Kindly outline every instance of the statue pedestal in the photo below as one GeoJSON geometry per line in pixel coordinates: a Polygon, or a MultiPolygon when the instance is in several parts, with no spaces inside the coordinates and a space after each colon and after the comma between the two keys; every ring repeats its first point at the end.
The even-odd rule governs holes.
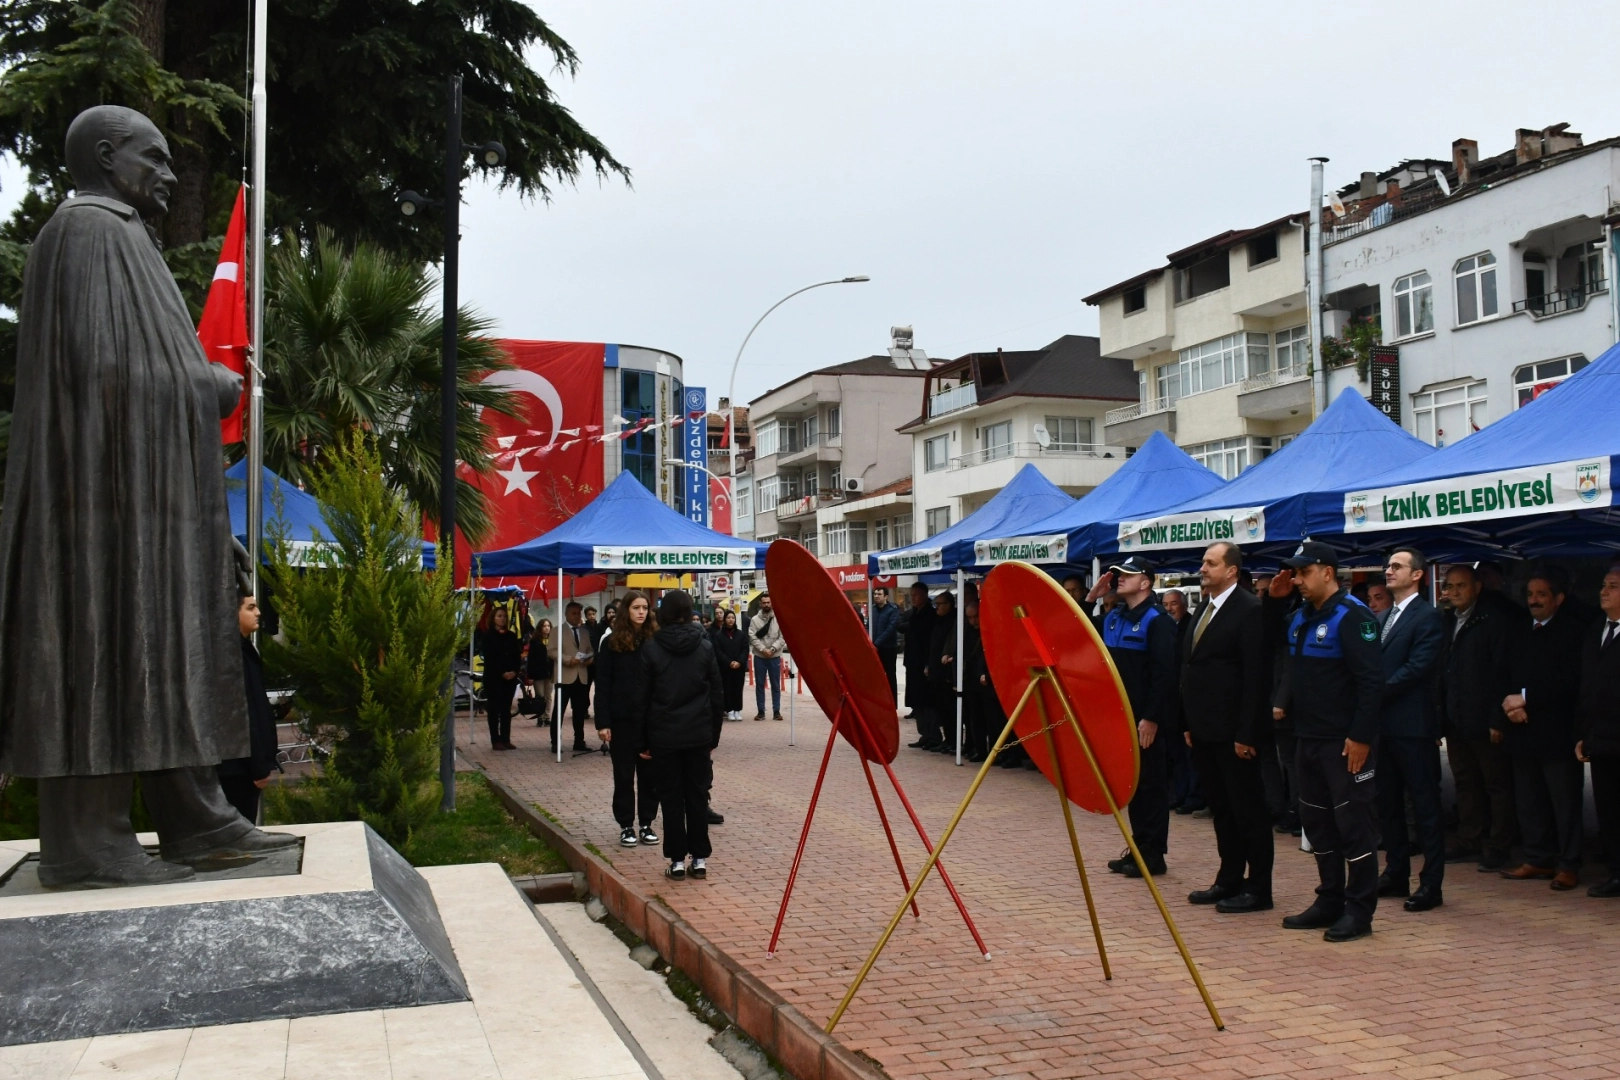
{"type": "Polygon", "coordinates": [[[304,837],[302,850],[180,884],[104,890],[44,891],[32,876],[38,841],[0,841],[0,1014],[0,1045],[470,1000],[467,987],[426,880],[363,823],[344,822],[278,828],[304,837]]]}

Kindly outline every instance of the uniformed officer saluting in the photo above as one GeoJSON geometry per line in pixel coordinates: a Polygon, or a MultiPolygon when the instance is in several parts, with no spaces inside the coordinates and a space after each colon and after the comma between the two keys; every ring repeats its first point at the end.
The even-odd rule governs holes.
{"type": "Polygon", "coordinates": [[[1369,935],[1377,898],[1379,836],[1374,769],[1383,679],[1377,622],[1368,608],[1339,587],[1336,552],[1324,543],[1303,542],[1270,586],[1273,597],[1281,597],[1292,584],[1304,600],[1287,629],[1287,714],[1294,724],[1301,821],[1316,858],[1320,881],[1315,902],[1304,912],[1283,919],[1289,929],[1325,929],[1325,941],[1345,942],[1369,935]]]}
{"type": "MultiPolygon", "coordinates": [[[[1121,602],[1100,619],[1100,630],[1125,688],[1136,721],[1140,756],[1140,779],[1128,808],[1132,834],[1151,874],[1164,874],[1169,820],[1166,743],[1176,733],[1159,730],[1167,695],[1174,689],[1177,663],[1177,626],[1159,605],[1153,586],[1155,565],[1136,555],[1109,568],[1087,598],[1090,603],[1111,590],[1121,602]]],[[[1142,876],[1128,849],[1107,865],[1111,871],[1133,877],[1142,876]]]]}

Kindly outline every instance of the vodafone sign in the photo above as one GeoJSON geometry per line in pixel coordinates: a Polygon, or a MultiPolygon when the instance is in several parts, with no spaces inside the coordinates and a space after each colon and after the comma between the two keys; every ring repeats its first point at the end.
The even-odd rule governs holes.
{"type": "MultiPolygon", "coordinates": [[[[842,591],[865,591],[869,581],[865,565],[858,565],[826,568],[828,573],[842,591]]],[[[869,579],[873,587],[892,587],[894,580],[892,576],[881,576],[869,579]]]]}

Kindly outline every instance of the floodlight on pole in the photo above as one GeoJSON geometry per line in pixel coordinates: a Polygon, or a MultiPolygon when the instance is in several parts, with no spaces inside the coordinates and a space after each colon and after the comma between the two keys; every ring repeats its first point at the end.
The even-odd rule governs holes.
{"type": "Polygon", "coordinates": [[[742,354],[753,334],[769,315],[792,298],[814,289],[831,285],[870,282],[868,275],[853,275],[812,284],[793,291],[769,307],[756,321],[745,336],[736,354],[728,383],[727,406],[727,427],[729,431],[729,485],[727,493],[732,500],[731,534],[737,536],[737,516],[735,512],[735,497],[738,453],[738,432],[735,421],[735,380],[742,354]]]}

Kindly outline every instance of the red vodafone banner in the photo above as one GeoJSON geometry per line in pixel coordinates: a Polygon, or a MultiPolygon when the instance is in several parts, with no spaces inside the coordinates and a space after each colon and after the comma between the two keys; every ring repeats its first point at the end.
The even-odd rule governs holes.
{"type": "MultiPolygon", "coordinates": [[[[841,590],[864,592],[868,585],[867,569],[863,563],[851,566],[826,567],[828,573],[841,590]]],[[[882,576],[870,579],[873,587],[893,588],[894,576],[882,576]]]]}
{"type": "MultiPolygon", "coordinates": [[[[491,413],[493,470],[481,477],[467,476],[485,492],[494,528],[480,547],[489,551],[521,544],[561,524],[589,503],[603,489],[603,381],[605,344],[503,339],[499,342],[516,368],[490,373],[483,382],[504,387],[518,397],[523,411],[517,419],[491,413]]],[[[458,582],[466,579],[468,559],[465,549],[456,552],[458,582]]]]}

